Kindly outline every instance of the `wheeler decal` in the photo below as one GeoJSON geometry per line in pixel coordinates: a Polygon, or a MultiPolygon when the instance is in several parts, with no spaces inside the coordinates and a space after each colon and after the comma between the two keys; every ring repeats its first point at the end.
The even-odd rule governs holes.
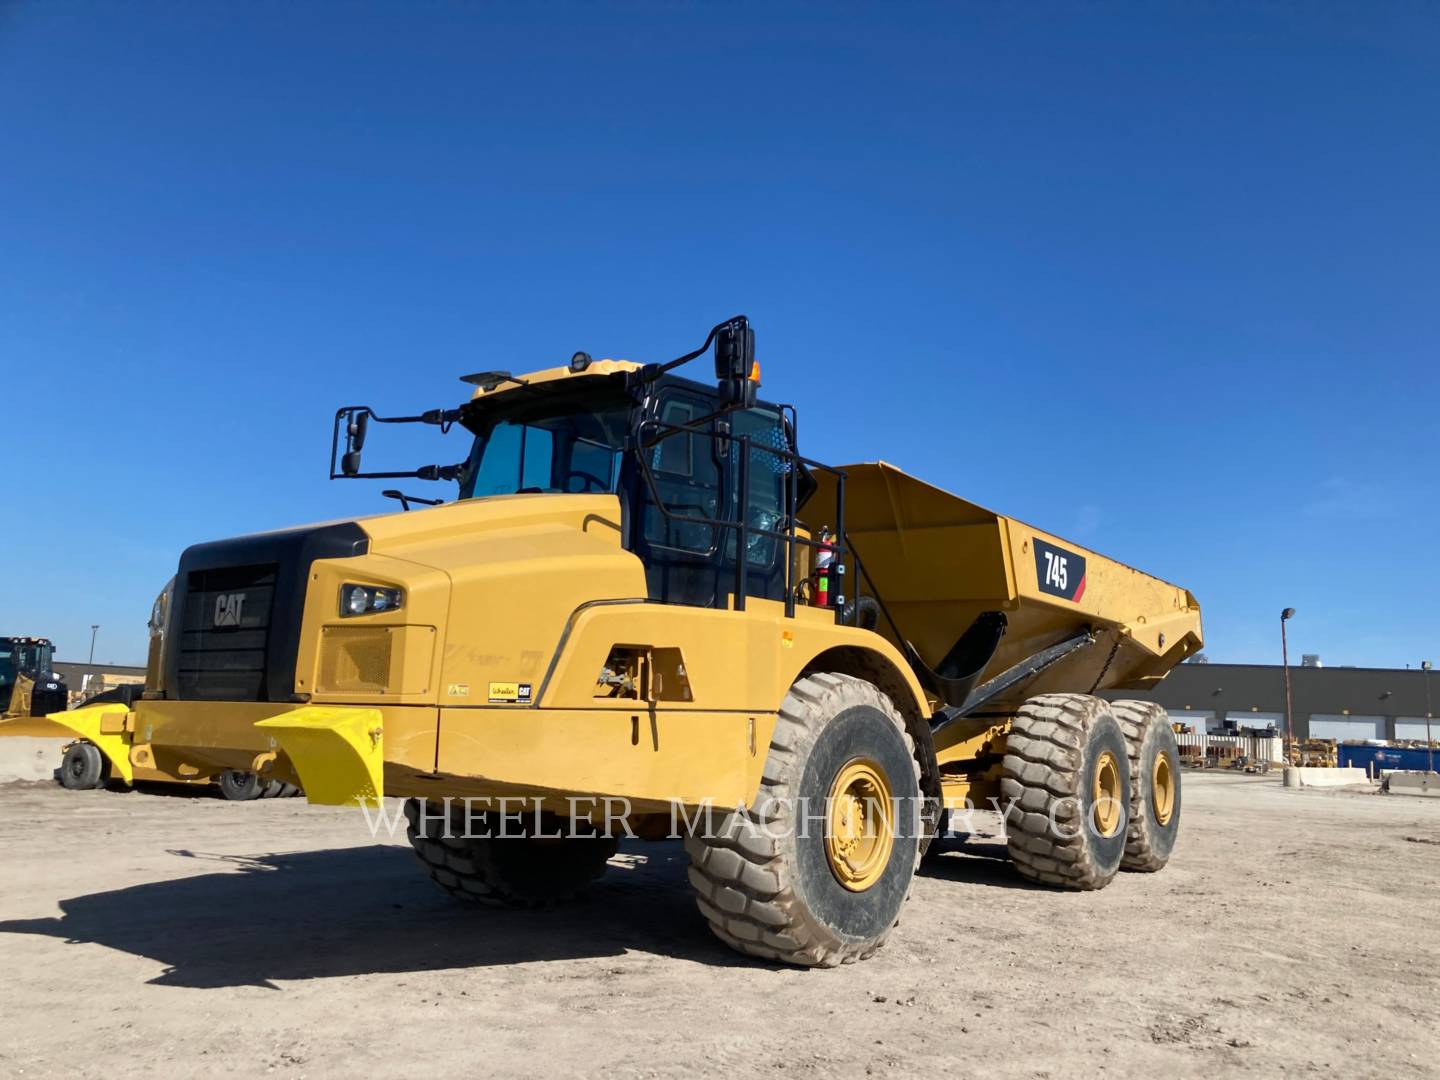
{"type": "Polygon", "coordinates": [[[528,683],[508,682],[490,682],[488,692],[488,699],[490,703],[508,704],[530,704],[532,695],[532,684],[528,683]]]}

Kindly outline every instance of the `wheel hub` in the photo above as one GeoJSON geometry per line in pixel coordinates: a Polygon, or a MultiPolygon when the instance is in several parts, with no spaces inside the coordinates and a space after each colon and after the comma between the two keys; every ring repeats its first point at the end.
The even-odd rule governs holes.
{"type": "Polygon", "coordinates": [[[1160,752],[1156,757],[1152,771],[1151,786],[1152,809],[1157,823],[1162,826],[1167,826],[1173,816],[1176,798],[1176,778],[1168,755],[1160,752]]]}
{"type": "Polygon", "coordinates": [[[1119,766],[1114,754],[1107,750],[1102,753],[1096,765],[1092,794],[1093,802],[1093,821],[1097,834],[1103,838],[1112,837],[1118,830],[1122,821],[1125,793],[1121,791],[1119,766]]]}
{"type": "Polygon", "coordinates": [[[891,787],[885,773],[877,763],[868,759],[854,759],[838,772],[829,794],[825,848],[828,863],[838,882],[848,890],[858,892],[867,890],[878,881],[887,867],[894,844],[894,822],[891,787]]]}

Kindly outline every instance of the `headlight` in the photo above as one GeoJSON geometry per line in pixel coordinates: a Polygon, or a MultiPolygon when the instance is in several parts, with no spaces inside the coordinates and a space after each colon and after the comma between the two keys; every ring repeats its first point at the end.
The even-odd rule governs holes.
{"type": "Polygon", "coordinates": [[[169,609],[173,595],[176,578],[172,577],[156,599],[153,605],[148,625],[151,637],[163,635],[167,623],[169,609]]]}
{"type": "Polygon", "coordinates": [[[340,593],[340,616],[349,617],[376,613],[398,609],[403,606],[404,594],[403,589],[353,584],[344,584],[340,593]]]}

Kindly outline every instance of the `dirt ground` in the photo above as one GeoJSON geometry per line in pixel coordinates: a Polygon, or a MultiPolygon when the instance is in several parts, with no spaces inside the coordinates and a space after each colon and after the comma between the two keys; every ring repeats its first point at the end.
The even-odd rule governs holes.
{"type": "Polygon", "coordinates": [[[679,845],[627,845],[589,899],[564,910],[521,914],[460,908],[420,875],[402,835],[373,842],[361,815],[287,800],[241,804],[177,795],[66,791],[44,783],[0,784],[0,1072],[14,1077],[195,1075],[231,1069],[289,1077],[458,1075],[614,1077],[940,1075],[960,1070],[995,1077],[1271,1075],[1434,1076],[1440,1073],[1440,800],[1283,790],[1274,778],[1188,774],[1181,843],[1169,868],[1159,875],[1124,875],[1103,892],[1071,896],[1026,887],[1014,874],[995,835],[976,834],[927,864],[891,943],[872,961],[826,972],[779,969],[734,955],[712,939],[691,904],[679,845]]]}

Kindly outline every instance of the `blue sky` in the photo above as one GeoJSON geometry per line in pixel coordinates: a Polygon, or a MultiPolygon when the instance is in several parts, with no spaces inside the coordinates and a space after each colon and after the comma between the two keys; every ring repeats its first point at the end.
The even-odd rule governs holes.
{"type": "MultiPolygon", "coordinates": [[[[402,412],[458,402],[465,371],[549,366],[575,351],[661,360],[692,348],[714,321],[743,310],[756,322],[768,396],[798,403],[808,453],[830,461],[884,458],[928,480],[1192,588],[1203,603],[1212,660],[1278,661],[1277,612],[1295,605],[1292,647],[1338,663],[1400,666],[1440,652],[1435,462],[1440,318],[1440,11],[1426,5],[882,5],[82,4],[0,5],[0,335],[7,484],[0,631],[49,634],[64,658],[84,658],[92,622],[101,624],[97,660],[141,662],[148,605],[190,542],[390,508],[374,484],[327,482],[328,417],[350,400],[402,412]]],[[[428,431],[406,464],[460,457],[428,431]]]]}

